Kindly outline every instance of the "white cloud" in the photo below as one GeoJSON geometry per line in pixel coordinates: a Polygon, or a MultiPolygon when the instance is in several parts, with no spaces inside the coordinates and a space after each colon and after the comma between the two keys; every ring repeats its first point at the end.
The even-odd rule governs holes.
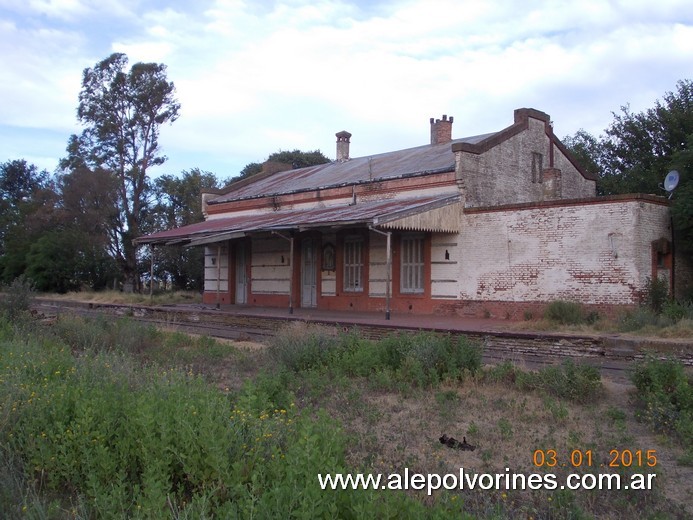
{"type": "Polygon", "coordinates": [[[202,5],[188,2],[67,0],[0,1],[13,16],[0,15],[0,63],[7,78],[0,85],[0,95],[11,102],[0,105],[0,125],[72,128],[81,72],[114,51],[127,53],[131,62],[152,61],[167,63],[169,79],[175,82],[182,107],[180,120],[162,131],[162,142],[172,167],[228,168],[218,174],[237,173],[247,162],[261,160],[278,149],[320,149],[329,156],[334,154],[334,132],[344,129],[353,132],[352,153],[364,155],[427,142],[429,116],[455,115],[455,137],[497,130],[512,123],[512,110],[527,105],[550,113],[561,136],[583,127],[597,134],[611,121],[610,113],[629,101],[636,110],[645,109],[690,72],[690,57],[693,53],[693,26],[687,3],[679,0],[606,2],[593,0],[578,3],[530,0],[520,5],[510,0],[482,2],[453,0],[370,2],[277,0],[271,1],[211,0],[202,5]]]}

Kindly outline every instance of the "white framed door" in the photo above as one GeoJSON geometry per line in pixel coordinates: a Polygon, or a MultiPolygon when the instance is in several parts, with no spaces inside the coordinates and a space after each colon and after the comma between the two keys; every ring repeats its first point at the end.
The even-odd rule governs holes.
{"type": "Polygon", "coordinates": [[[317,307],[317,241],[312,239],[307,239],[302,241],[301,254],[301,307],[317,307]]]}

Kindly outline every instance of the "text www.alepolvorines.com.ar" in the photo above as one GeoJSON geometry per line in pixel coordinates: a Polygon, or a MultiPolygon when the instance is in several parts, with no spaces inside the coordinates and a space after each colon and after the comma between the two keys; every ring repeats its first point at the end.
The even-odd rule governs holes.
{"type": "Polygon", "coordinates": [[[582,474],[572,473],[563,479],[552,473],[533,474],[511,473],[507,467],[504,473],[485,473],[467,472],[461,467],[458,474],[450,473],[442,475],[433,473],[426,474],[410,473],[406,467],[404,473],[376,474],[354,473],[318,474],[319,486],[324,490],[371,489],[394,490],[426,490],[429,495],[440,489],[451,490],[550,490],[560,489],[583,490],[651,490],[657,474],[651,473],[636,473],[629,475],[623,475],[612,473],[586,473],[582,474]]]}

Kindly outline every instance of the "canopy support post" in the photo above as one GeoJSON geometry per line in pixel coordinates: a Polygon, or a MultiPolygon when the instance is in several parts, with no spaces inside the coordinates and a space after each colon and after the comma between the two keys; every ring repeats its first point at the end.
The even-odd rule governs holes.
{"type": "Polygon", "coordinates": [[[220,242],[217,246],[216,264],[217,268],[217,273],[216,296],[216,309],[220,309],[220,285],[221,265],[220,261],[221,255],[221,245],[220,242]]]}
{"type": "Polygon", "coordinates": [[[154,245],[150,243],[150,295],[149,293],[150,299],[150,305],[153,301],[153,284],[154,262],[154,245]]]}

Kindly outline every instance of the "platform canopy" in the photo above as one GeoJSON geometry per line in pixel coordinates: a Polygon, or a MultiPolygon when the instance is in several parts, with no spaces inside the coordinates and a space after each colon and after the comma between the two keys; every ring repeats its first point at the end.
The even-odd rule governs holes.
{"type": "Polygon", "coordinates": [[[211,219],[198,223],[139,237],[134,240],[134,244],[198,246],[240,238],[253,233],[279,231],[302,231],[312,229],[331,229],[343,227],[379,227],[383,229],[453,233],[459,231],[461,210],[459,194],[435,196],[367,201],[306,209],[292,209],[249,213],[211,219]]]}

